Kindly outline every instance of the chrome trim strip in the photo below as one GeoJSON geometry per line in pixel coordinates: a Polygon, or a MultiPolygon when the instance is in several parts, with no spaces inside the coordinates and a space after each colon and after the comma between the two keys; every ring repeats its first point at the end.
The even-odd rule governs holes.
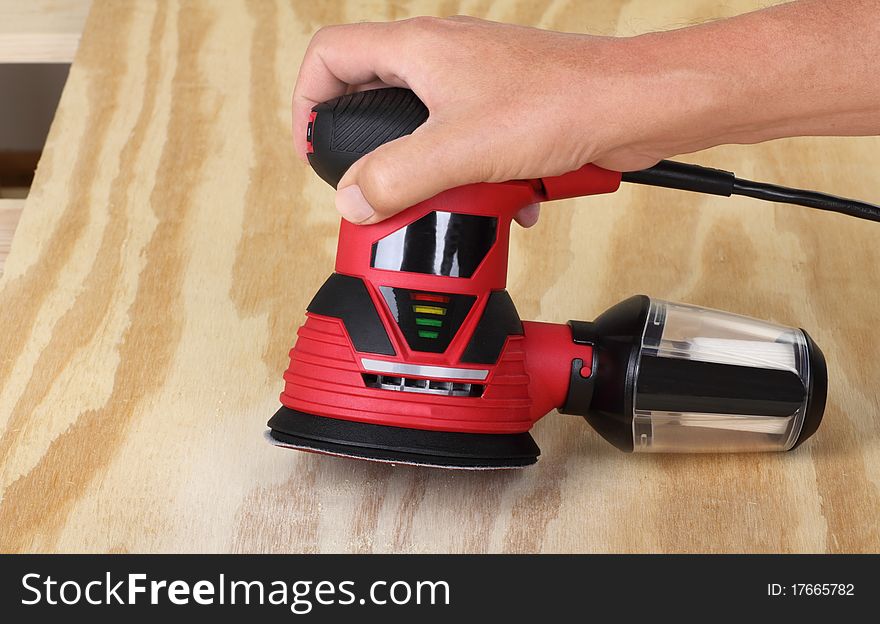
{"type": "Polygon", "coordinates": [[[486,379],[489,371],[485,369],[476,369],[454,368],[438,366],[418,365],[365,358],[361,358],[361,364],[367,371],[386,373],[427,377],[477,380],[481,381],[486,379]]]}

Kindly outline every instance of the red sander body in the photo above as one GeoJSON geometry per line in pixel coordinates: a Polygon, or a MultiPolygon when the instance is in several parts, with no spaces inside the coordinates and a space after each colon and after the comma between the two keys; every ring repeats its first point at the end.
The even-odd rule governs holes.
{"type": "MultiPolygon", "coordinates": [[[[725,172],[665,161],[655,168],[624,175],[591,165],[558,177],[463,186],[442,193],[375,225],[361,226],[341,222],[335,270],[310,303],[290,357],[280,409],[269,422],[271,439],[280,446],[380,461],[475,469],[521,467],[535,462],[540,452],[528,430],[551,410],[583,416],[605,439],[624,451],[729,451],[790,450],[815,433],[823,414],[827,382],[824,358],[806,332],[729,314],[635,296],[613,307],[593,321],[561,324],[521,321],[506,287],[510,221],[526,204],[615,191],[622,180],[725,195],[773,193],[772,199],[876,218],[876,207],[833,197],[742,181],[725,172]]],[[[351,164],[378,146],[414,131],[429,115],[423,104],[407,89],[384,89],[345,96],[315,107],[309,126],[309,161],[317,173],[334,187],[351,164]]]]}

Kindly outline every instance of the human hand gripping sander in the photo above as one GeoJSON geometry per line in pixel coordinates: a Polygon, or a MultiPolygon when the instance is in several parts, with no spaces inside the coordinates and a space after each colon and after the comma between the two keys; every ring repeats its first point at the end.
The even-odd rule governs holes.
{"type": "MultiPolygon", "coordinates": [[[[590,165],[557,177],[469,185],[447,190],[380,223],[364,226],[341,221],[335,270],[312,299],[291,353],[279,410],[268,423],[271,440],[282,447],[386,462],[475,469],[511,468],[534,464],[540,452],[528,430],[551,410],[583,416],[604,439],[626,452],[789,451],[817,431],[825,406],[827,375],[823,354],[806,332],[720,311],[636,296],[617,304],[591,322],[547,323],[521,320],[506,287],[510,223],[517,211],[528,204],[616,191],[621,181],[723,195],[739,194],[808,206],[878,220],[880,208],[827,195],[740,180],[728,172],[665,161],[650,169],[622,174],[590,165]]],[[[308,127],[308,160],[318,175],[334,187],[355,160],[386,142],[411,133],[428,118],[428,110],[410,90],[382,89],[344,96],[314,107],[308,127]]]]}

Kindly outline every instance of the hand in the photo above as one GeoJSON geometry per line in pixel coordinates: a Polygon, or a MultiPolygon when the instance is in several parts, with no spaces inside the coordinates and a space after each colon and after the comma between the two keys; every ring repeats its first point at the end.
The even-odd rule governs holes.
{"type": "MultiPolygon", "coordinates": [[[[645,168],[662,159],[727,143],[755,143],[776,138],[809,135],[874,135],[880,131],[880,82],[876,78],[876,61],[880,48],[880,17],[875,0],[800,0],[731,18],[672,31],[619,38],[560,33],[460,17],[445,19],[428,18],[328,27],[316,33],[305,56],[293,97],[293,129],[298,153],[305,156],[305,130],[310,109],[318,103],[352,91],[385,86],[410,87],[430,111],[429,120],[409,136],[387,143],[358,161],[340,181],[335,204],[345,218],[358,223],[374,223],[446,189],[473,182],[492,182],[563,174],[589,162],[620,171],[645,168]]],[[[538,219],[536,206],[522,210],[517,220],[528,227],[538,219]]]]}
{"type": "MultiPolygon", "coordinates": [[[[293,126],[297,153],[305,156],[305,129],[312,106],[348,92],[385,86],[409,87],[429,108],[430,118],[411,135],[388,143],[359,160],[339,182],[336,205],[343,217],[357,223],[374,223],[449,188],[473,182],[493,182],[562,174],[590,162],[624,171],[654,165],[665,154],[642,153],[632,148],[641,124],[631,124],[627,112],[642,97],[627,66],[626,40],[552,32],[461,17],[445,19],[420,18],[388,23],[368,23],[327,27],[316,33],[304,58],[293,98],[293,126]]],[[[538,220],[538,206],[529,206],[517,214],[517,221],[528,228],[538,220]]]]}

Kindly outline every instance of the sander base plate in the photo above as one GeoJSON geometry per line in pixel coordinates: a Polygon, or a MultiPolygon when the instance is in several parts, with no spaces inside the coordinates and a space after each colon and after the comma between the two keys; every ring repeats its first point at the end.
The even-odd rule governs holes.
{"type": "Polygon", "coordinates": [[[312,415],[282,406],[270,420],[268,436],[272,443],[286,448],[394,464],[406,464],[453,469],[483,470],[520,468],[536,463],[540,451],[529,432],[509,434],[480,434],[410,429],[350,421],[312,415]]]}

